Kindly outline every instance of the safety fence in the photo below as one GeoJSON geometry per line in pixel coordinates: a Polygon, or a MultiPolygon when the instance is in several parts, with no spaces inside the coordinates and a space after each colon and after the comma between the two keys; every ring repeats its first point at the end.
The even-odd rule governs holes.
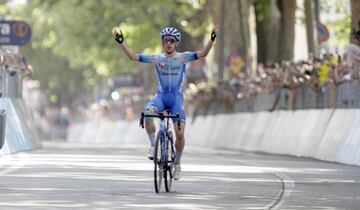
{"type": "Polygon", "coordinates": [[[5,141],[5,133],[6,117],[6,113],[4,109],[1,109],[0,112],[0,150],[3,146],[5,141]]]}
{"type": "Polygon", "coordinates": [[[189,144],[194,144],[200,146],[210,145],[217,148],[240,149],[251,151],[256,151],[305,157],[309,157],[318,159],[356,165],[360,165],[360,133],[358,128],[360,125],[360,110],[356,109],[323,109],[321,110],[308,110],[286,111],[247,113],[242,113],[231,115],[219,115],[211,117],[199,117],[188,129],[187,137],[189,144]]]}
{"type": "Polygon", "coordinates": [[[27,109],[21,96],[21,84],[23,79],[30,75],[31,71],[28,67],[29,67],[23,57],[17,54],[0,51],[0,144],[0,154],[7,154],[25,150],[29,150],[41,147],[41,143],[39,139],[31,115],[27,109]]]}
{"type": "MultiPolygon", "coordinates": [[[[267,90],[253,94],[248,97],[240,99],[235,99],[232,101],[222,100],[218,100],[214,97],[206,103],[197,103],[195,108],[190,102],[188,105],[188,115],[194,115],[193,111],[196,111],[195,115],[200,115],[225,113],[254,112],[280,110],[291,110],[336,108],[347,109],[360,108],[360,80],[350,80],[338,85],[335,85],[330,83],[318,88],[312,88],[306,85],[302,85],[294,89],[284,88],[280,88],[271,93],[267,90]]],[[[199,100],[197,97],[193,100],[199,100]]]]}
{"type": "Polygon", "coordinates": [[[29,150],[37,148],[41,148],[41,143],[38,137],[36,129],[34,127],[34,123],[32,119],[31,113],[29,113],[24,103],[21,99],[2,98],[0,101],[0,107],[6,110],[6,127],[5,132],[1,134],[4,135],[4,145],[0,151],[0,154],[7,154],[25,150],[29,150]]]}
{"type": "MultiPolygon", "coordinates": [[[[311,109],[305,110],[288,111],[280,110],[272,112],[260,112],[252,113],[246,112],[242,113],[199,116],[194,120],[192,117],[188,117],[186,131],[186,145],[217,148],[234,149],[239,149],[249,151],[256,151],[277,154],[282,154],[305,157],[309,157],[324,160],[356,165],[360,166],[360,131],[358,128],[360,125],[360,110],[354,109],[322,109],[320,110],[311,109]]],[[[73,142],[139,144],[147,144],[148,142],[145,130],[140,129],[137,121],[127,122],[128,121],[104,119],[98,118],[88,122],[72,124],[69,131],[68,141],[73,142]]]]}

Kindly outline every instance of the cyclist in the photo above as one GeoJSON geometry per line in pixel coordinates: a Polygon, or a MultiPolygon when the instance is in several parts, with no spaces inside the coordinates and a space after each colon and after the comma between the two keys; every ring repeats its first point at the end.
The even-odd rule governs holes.
{"type": "MultiPolygon", "coordinates": [[[[176,137],[175,147],[176,149],[176,156],[174,164],[174,179],[177,180],[181,178],[181,168],[180,163],[185,143],[184,135],[186,118],[185,116],[183,98],[183,89],[186,78],[185,64],[204,57],[208,54],[214,42],[219,29],[216,25],[211,32],[211,38],[203,48],[202,50],[194,52],[177,52],[176,50],[181,40],[181,36],[180,31],[173,27],[167,27],[162,30],[160,34],[163,50],[164,52],[160,54],[144,55],[146,54],[136,54],[125,44],[123,34],[119,27],[114,27],[112,32],[115,40],[119,43],[122,49],[129,58],[131,60],[146,63],[152,63],[157,74],[158,90],[156,96],[151,101],[147,103],[145,110],[145,114],[154,114],[158,112],[162,112],[166,109],[168,109],[174,114],[179,113],[181,120],[180,130],[177,126],[174,126],[176,137]]],[[[145,129],[149,138],[151,146],[149,150],[148,156],[149,160],[153,158],[155,139],[155,133],[156,129],[152,119],[147,118],[145,121],[145,129]]]]}

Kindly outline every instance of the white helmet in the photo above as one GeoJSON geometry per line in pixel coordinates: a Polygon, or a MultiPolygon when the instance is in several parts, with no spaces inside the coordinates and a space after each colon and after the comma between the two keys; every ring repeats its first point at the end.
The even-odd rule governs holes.
{"type": "Polygon", "coordinates": [[[172,36],[177,40],[175,41],[180,42],[181,38],[181,33],[175,28],[171,27],[167,27],[163,29],[160,34],[162,40],[164,36],[172,36]]]}

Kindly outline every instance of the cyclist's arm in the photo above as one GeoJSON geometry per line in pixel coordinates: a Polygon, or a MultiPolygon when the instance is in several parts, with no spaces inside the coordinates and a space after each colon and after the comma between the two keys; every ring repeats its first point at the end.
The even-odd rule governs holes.
{"type": "Polygon", "coordinates": [[[124,40],[124,36],[122,32],[119,27],[113,27],[112,32],[112,34],[116,42],[118,42],[123,50],[130,60],[139,61],[139,55],[135,53],[125,44],[124,40]]]}
{"type": "Polygon", "coordinates": [[[204,57],[207,56],[210,50],[211,49],[216,37],[218,32],[219,32],[219,28],[218,26],[214,26],[214,27],[211,34],[211,38],[203,48],[202,50],[196,52],[197,56],[199,59],[204,57]]]}
{"type": "Polygon", "coordinates": [[[125,42],[124,41],[121,45],[121,47],[130,60],[139,61],[139,55],[135,53],[127,46],[125,42]]]}
{"type": "Polygon", "coordinates": [[[210,50],[211,49],[214,42],[215,41],[209,40],[207,44],[204,46],[202,50],[198,51],[196,51],[196,52],[198,59],[202,58],[207,56],[210,50]]]}
{"type": "Polygon", "coordinates": [[[121,47],[125,53],[129,58],[131,60],[132,60],[144,63],[155,63],[157,58],[156,55],[155,55],[137,54],[132,51],[124,42],[123,44],[122,42],[121,47]]]}

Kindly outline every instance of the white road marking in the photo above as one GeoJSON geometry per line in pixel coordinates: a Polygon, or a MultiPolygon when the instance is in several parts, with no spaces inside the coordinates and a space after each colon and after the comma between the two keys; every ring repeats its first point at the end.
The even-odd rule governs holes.
{"type": "Polygon", "coordinates": [[[28,163],[29,161],[29,156],[24,153],[16,153],[18,154],[4,155],[0,156],[0,175],[5,175],[9,173],[13,172],[17,170],[28,163]]]}

